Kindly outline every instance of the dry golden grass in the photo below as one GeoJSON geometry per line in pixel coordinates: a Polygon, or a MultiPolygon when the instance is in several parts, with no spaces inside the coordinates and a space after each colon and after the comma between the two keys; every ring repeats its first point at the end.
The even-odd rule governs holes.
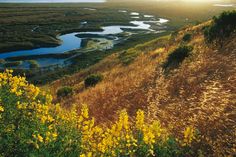
{"type": "Polygon", "coordinates": [[[99,64],[93,67],[91,71],[85,73],[89,74],[94,72],[98,72],[97,68],[100,68],[99,73],[102,73],[104,76],[104,80],[92,88],[85,89],[83,83],[84,75],[83,77],[84,72],[75,75],[71,77],[67,77],[66,80],[61,80],[54,83],[51,87],[55,93],[56,89],[62,85],[60,82],[64,82],[63,86],[64,85],[68,85],[74,87],[76,94],[69,98],[60,102],[65,106],[69,106],[74,103],[79,104],[84,103],[89,104],[91,113],[94,116],[100,121],[106,121],[113,120],[115,113],[121,109],[126,108],[132,116],[138,109],[146,107],[142,104],[147,104],[146,96],[148,91],[148,84],[152,83],[153,77],[155,72],[155,68],[159,61],[156,58],[157,54],[163,51],[163,49],[154,52],[150,52],[150,55],[146,55],[142,54],[134,63],[127,66],[120,64],[113,64],[112,68],[107,65],[107,62],[112,59],[112,60],[116,60],[117,56],[115,55],[111,56],[99,64]],[[80,80],[81,76],[83,79],[80,80]]]}
{"type": "Polygon", "coordinates": [[[106,123],[115,119],[116,112],[126,107],[129,114],[133,116],[137,109],[143,109],[147,112],[150,119],[158,119],[172,130],[174,134],[178,135],[184,127],[191,125],[199,129],[202,136],[202,141],[199,147],[203,147],[207,156],[234,156],[236,152],[236,55],[236,40],[235,35],[226,41],[222,49],[215,47],[205,45],[204,38],[201,28],[210,22],[185,29],[180,31],[175,38],[170,41],[170,44],[149,53],[142,54],[131,64],[127,66],[121,65],[116,55],[112,55],[96,65],[75,75],[56,81],[49,86],[54,93],[61,86],[68,85],[74,87],[76,92],[73,96],[59,102],[65,106],[69,106],[72,104],[80,104],[84,103],[88,104],[92,115],[99,121],[96,123],[106,123]],[[194,35],[188,44],[194,47],[192,55],[185,60],[178,69],[173,70],[168,74],[163,74],[162,64],[165,60],[170,52],[178,46],[182,42],[182,38],[185,33],[190,33],[194,35]],[[104,80],[92,88],[85,89],[83,85],[83,79],[89,74],[96,72],[104,74],[104,80]]]}
{"type": "Polygon", "coordinates": [[[152,89],[150,93],[150,103],[158,119],[168,125],[174,126],[173,128],[173,132],[178,132],[183,126],[192,125],[199,129],[203,137],[202,144],[208,148],[208,154],[212,154],[212,156],[231,156],[235,155],[236,147],[236,86],[236,38],[234,37],[225,42],[224,48],[218,50],[210,48],[204,46],[203,34],[199,34],[194,37],[190,44],[194,46],[194,50],[192,56],[183,63],[180,68],[176,70],[171,74],[166,77],[160,72],[159,77],[156,81],[156,85],[152,89]]]}

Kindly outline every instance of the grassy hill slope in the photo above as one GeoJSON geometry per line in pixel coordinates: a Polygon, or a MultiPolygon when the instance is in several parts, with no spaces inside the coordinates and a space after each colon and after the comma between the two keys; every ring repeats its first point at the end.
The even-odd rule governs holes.
{"type": "Polygon", "coordinates": [[[74,93],[64,98],[57,97],[54,101],[59,102],[67,108],[74,104],[89,104],[89,108],[92,116],[96,117],[96,123],[109,123],[116,119],[116,113],[126,107],[129,116],[133,117],[138,109],[143,109],[151,119],[156,119],[160,120],[162,124],[170,129],[174,134],[179,135],[185,127],[190,125],[196,127],[202,135],[201,143],[199,146],[204,147],[204,152],[209,155],[216,156],[233,155],[235,152],[236,138],[235,131],[236,105],[235,107],[236,61],[236,38],[234,33],[223,41],[222,47],[210,43],[206,43],[204,36],[204,28],[212,23],[211,21],[198,25],[185,28],[174,34],[153,41],[144,45],[119,53],[114,54],[106,58],[97,64],[74,75],[65,77],[46,86],[45,89],[49,88],[56,98],[56,91],[63,86],[69,86],[73,88],[74,93]],[[175,64],[165,68],[164,64],[168,62],[170,54],[183,45],[192,47],[190,53],[182,60],[175,64]],[[84,80],[88,75],[98,73],[103,75],[103,80],[93,87],[85,88],[84,84],[84,80]],[[182,39],[186,34],[190,34],[188,40],[182,39]],[[124,63],[124,58],[129,61],[124,63]]]}

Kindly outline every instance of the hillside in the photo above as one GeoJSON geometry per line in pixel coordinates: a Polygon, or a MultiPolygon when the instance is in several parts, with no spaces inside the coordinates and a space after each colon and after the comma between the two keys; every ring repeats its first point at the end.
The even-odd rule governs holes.
{"type": "Polygon", "coordinates": [[[146,157],[153,156],[169,157],[210,156],[216,157],[225,156],[235,157],[236,143],[236,104],[235,100],[236,96],[236,60],[235,11],[221,13],[220,17],[215,17],[210,21],[198,25],[188,26],[167,36],[164,36],[123,51],[114,53],[94,65],[75,74],[65,77],[39,88],[27,82],[25,77],[13,75],[13,71],[7,69],[0,75],[0,156],[65,156],[69,157],[116,156],[146,157]]]}
{"type": "Polygon", "coordinates": [[[236,41],[235,34],[225,40],[222,47],[212,44],[206,43],[204,37],[203,28],[210,25],[211,21],[198,25],[185,28],[167,37],[155,41],[162,40],[162,42],[150,42],[148,46],[151,50],[145,49],[138,53],[138,57],[129,64],[123,64],[121,55],[132,58],[132,50],[128,50],[124,52],[117,53],[108,57],[97,64],[72,76],[68,76],[49,85],[50,89],[56,98],[56,90],[63,86],[69,86],[73,88],[74,94],[63,99],[58,98],[53,101],[60,102],[63,106],[68,107],[72,104],[88,104],[92,115],[97,119],[97,123],[102,123],[112,121],[116,118],[116,113],[124,108],[128,111],[129,115],[134,116],[137,110],[141,109],[145,110],[151,120],[153,118],[160,120],[163,125],[171,129],[176,134],[180,134],[183,128],[189,125],[197,127],[202,136],[203,140],[200,146],[204,146],[208,154],[215,156],[231,155],[235,153],[235,95],[235,69],[236,41]],[[172,69],[164,71],[163,64],[167,59],[169,54],[180,45],[190,45],[194,48],[191,53],[179,66],[172,69]],[[84,88],[84,80],[88,75],[95,73],[99,73],[103,75],[104,79],[94,87],[88,88],[84,88]],[[182,37],[186,34],[191,34],[191,39],[184,42],[182,37]]]}

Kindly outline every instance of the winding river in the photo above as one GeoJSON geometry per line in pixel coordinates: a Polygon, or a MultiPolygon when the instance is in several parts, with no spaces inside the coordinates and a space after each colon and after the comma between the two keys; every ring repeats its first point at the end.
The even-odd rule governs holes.
{"type": "MultiPolygon", "coordinates": [[[[124,39],[134,34],[141,32],[146,33],[160,33],[164,31],[166,27],[163,25],[169,20],[161,18],[156,18],[152,15],[145,15],[135,12],[130,12],[130,13],[126,10],[118,10],[119,13],[129,14],[132,19],[133,16],[136,20],[130,21],[129,25],[118,25],[106,26],[102,27],[103,31],[85,32],[76,32],[65,34],[58,36],[58,38],[61,42],[61,45],[54,47],[45,47],[37,48],[29,50],[22,50],[0,53],[0,59],[5,59],[13,57],[26,56],[32,56],[36,55],[39,56],[36,60],[40,68],[41,67],[46,67],[54,65],[59,65],[64,66],[66,60],[68,64],[69,58],[59,59],[57,58],[41,56],[39,55],[54,54],[61,54],[75,50],[81,50],[80,52],[84,52],[98,50],[103,50],[112,49],[114,45],[127,39],[124,39]],[[83,40],[89,41],[85,46],[81,44],[83,40]],[[145,17],[145,20],[137,20],[141,17],[145,17]],[[152,30],[152,25],[154,27],[152,30]],[[125,38],[120,36],[125,36],[125,38]]],[[[21,64],[15,67],[10,68],[19,68],[28,69],[30,65],[27,60],[23,60],[21,64]]],[[[96,11],[96,9],[90,8],[83,8],[88,10],[96,11]]],[[[80,23],[84,25],[88,24],[87,20],[80,23]]],[[[4,66],[0,64],[0,68],[4,68],[4,66]]],[[[80,54],[79,51],[75,56],[80,54]]],[[[38,30],[38,27],[34,28],[38,30]]]]}
{"type": "Polygon", "coordinates": [[[60,46],[54,47],[38,48],[30,50],[23,50],[8,52],[0,54],[0,58],[4,59],[6,58],[20,56],[36,55],[53,54],[64,53],[73,50],[82,48],[81,47],[81,43],[83,38],[81,38],[75,35],[83,34],[98,35],[104,36],[109,35],[115,35],[124,32],[124,29],[141,30],[155,31],[151,29],[151,24],[155,23],[158,24],[162,24],[168,22],[168,20],[160,18],[159,20],[155,21],[133,21],[129,22],[135,26],[108,26],[102,27],[103,31],[99,32],[77,32],[65,34],[58,37],[61,41],[62,43],[60,46]]]}

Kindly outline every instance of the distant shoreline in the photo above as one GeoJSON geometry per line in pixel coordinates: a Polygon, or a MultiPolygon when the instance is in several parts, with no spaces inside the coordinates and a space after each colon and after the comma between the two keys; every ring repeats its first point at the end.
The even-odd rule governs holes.
{"type": "Polygon", "coordinates": [[[38,4],[43,3],[104,3],[108,1],[106,0],[35,0],[31,1],[27,0],[8,0],[10,1],[4,0],[0,0],[0,3],[27,3],[31,4],[40,3],[38,4]]]}
{"type": "Polygon", "coordinates": [[[216,4],[215,4],[212,6],[219,7],[235,7],[236,5],[236,4],[232,3],[221,3],[223,4],[218,3],[216,4]]]}

